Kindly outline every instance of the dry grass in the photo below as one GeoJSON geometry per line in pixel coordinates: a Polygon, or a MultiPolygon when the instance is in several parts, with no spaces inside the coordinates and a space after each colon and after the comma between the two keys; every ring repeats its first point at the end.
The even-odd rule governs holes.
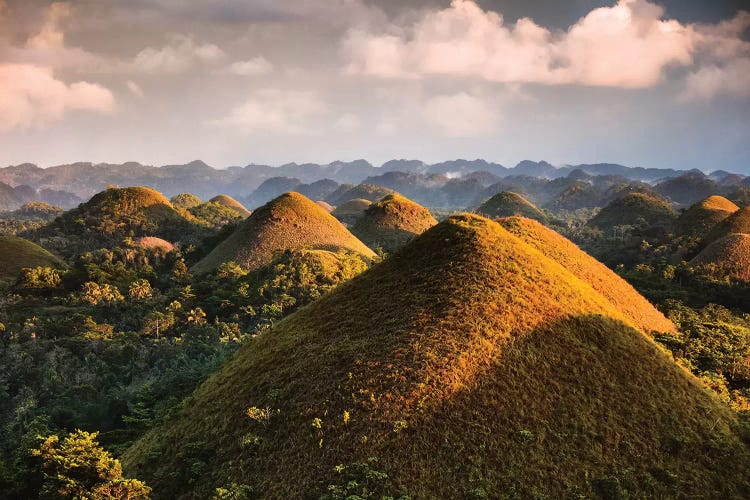
{"type": "Polygon", "coordinates": [[[387,252],[391,253],[431,227],[437,224],[437,221],[426,208],[399,194],[394,193],[369,206],[365,211],[363,216],[356,221],[352,228],[352,233],[371,248],[381,248],[387,252]]]}
{"type": "Polygon", "coordinates": [[[57,257],[40,246],[32,242],[22,238],[14,236],[0,236],[0,280],[5,281],[13,281],[19,276],[21,269],[26,268],[42,267],[65,268],[64,263],[57,257]]]}
{"type": "Polygon", "coordinates": [[[361,184],[351,187],[344,185],[326,198],[326,201],[336,206],[338,206],[348,201],[356,199],[363,199],[374,202],[390,194],[395,193],[392,189],[380,186],[369,184],[361,184]]]}
{"type": "Polygon", "coordinates": [[[317,200],[314,202],[329,213],[333,212],[335,208],[333,206],[326,202],[322,200],[317,200]]]}
{"type": "Polygon", "coordinates": [[[677,234],[695,236],[703,236],[714,227],[739,209],[737,205],[722,196],[715,195],[707,198],[693,205],[682,214],[676,222],[675,226],[677,234]]]}
{"type": "Polygon", "coordinates": [[[269,263],[276,252],[283,250],[297,250],[307,248],[329,250],[347,249],[357,252],[366,257],[373,257],[374,253],[355,237],[337,220],[314,202],[300,194],[292,192],[282,195],[255,211],[238,226],[236,230],[193,267],[193,272],[200,273],[210,272],[224,262],[234,261],[247,270],[252,270],[269,263]]]}
{"type": "Polygon", "coordinates": [[[490,218],[502,217],[521,216],[545,222],[548,218],[546,214],[522,196],[513,192],[502,192],[493,196],[481,204],[477,209],[477,213],[490,218]]]}
{"type": "Polygon", "coordinates": [[[591,226],[603,229],[610,229],[616,226],[635,226],[639,227],[662,226],[670,226],[676,220],[677,215],[673,208],[665,201],[652,195],[644,193],[629,193],[623,197],[613,200],[587,223],[591,226]]]}
{"type": "Polygon", "coordinates": [[[193,194],[189,193],[181,193],[169,199],[173,206],[184,209],[189,209],[198,206],[204,202],[197,196],[193,194]]]}
{"type": "Polygon", "coordinates": [[[338,478],[334,467],[378,458],[378,466],[415,498],[462,498],[484,494],[526,498],[543,495],[553,498],[594,495],[599,488],[623,484],[645,497],[740,497],[749,495],[747,448],[739,441],[737,417],[642,333],[629,326],[628,315],[565,267],[490,220],[467,214],[447,218],[381,263],[279,323],[247,345],[196,391],[180,417],[151,431],[126,452],[123,461],[127,473],[145,479],[161,497],[207,497],[215,486],[233,482],[251,484],[262,498],[302,498],[316,494],[338,478]],[[245,414],[248,407],[270,408],[269,419],[260,423],[245,414]]]}
{"type": "Polygon", "coordinates": [[[249,216],[252,212],[235,199],[227,195],[222,194],[210,199],[209,202],[216,203],[232,210],[236,212],[244,218],[249,216]]]}
{"type": "Polygon", "coordinates": [[[577,277],[590,285],[630,319],[636,327],[645,332],[672,332],[676,330],[675,325],[670,321],[631,286],[606,266],[583,251],[565,237],[533,220],[514,217],[500,220],[499,223],[507,230],[548,257],[559,263],[577,277]]]}
{"type": "Polygon", "coordinates": [[[720,277],[728,276],[741,281],[750,282],[750,234],[732,233],[711,243],[696,256],[691,262],[701,268],[703,272],[720,277]]]}
{"type": "Polygon", "coordinates": [[[94,213],[98,212],[115,214],[120,216],[135,214],[149,207],[157,205],[162,205],[172,207],[171,202],[161,193],[153,189],[147,187],[135,186],[137,187],[115,188],[111,188],[94,195],[85,205],[88,209],[89,213],[94,213]]]}
{"type": "Polygon", "coordinates": [[[138,238],[133,241],[133,246],[137,248],[150,249],[160,249],[169,252],[175,249],[175,246],[171,243],[161,238],[147,236],[149,237],[142,237],[138,238]]]}
{"type": "Polygon", "coordinates": [[[733,233],[750,234],[750,207],[745,207],[736,211],[715,226],[704,238],[701,242],[700,248],[704,248],[712,242],[733,233]]]}

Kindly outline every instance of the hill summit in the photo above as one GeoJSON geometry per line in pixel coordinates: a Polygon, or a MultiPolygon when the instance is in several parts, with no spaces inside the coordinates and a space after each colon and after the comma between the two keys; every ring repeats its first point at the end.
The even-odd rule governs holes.
{"type": "Polygon", "coordinates": [[[317,204],[299,193],[291,192],[282,195],[254,211],[248,218],[241,222],[232,234],[220,243],[205,257],[194,266],[192,270],[197,273],[209,272],[224,262],[233,261],[247,270],[252,270],[271,262],[276,252],[286,250],[296,250],[305,248],[336,251],[343,249],[359,253],[366,257],[373,257],[374,253],[355,237],[337,220],[317,204]]]}
{"type": "Polygon", "coordinates": [[[438,223],[426,208],[399,194],[395,193],[386,196],[366,209],[363,216],[352,226],[352,233],[371,248],[381,248],[390,253],[401,247],[415,236],[417,236],[438,223]]]}
{"type": "Polygon", "coordinates": [[[746,234],[750,234],[750,207],[745,207],[736,211],[714,226],[702,240],[700,247],[704,248],[709,244],[719,239],[734,233],[746,234]]]}
{"type": "Polygon", "coordinates": [[[251,213],[247,208],[235,199],[227,195],[221,194],[210,199],[209,202],[215,203],[221,205],[234,211],[244,218],[250,215],[251,213]]]}
{"type": "Polygon", "coordinates": [[[676,232],[681,235],[704,236],[715,226],[730,216],[740,208],[737,205],[728,199],[717,195],[713,195],[693,205],[682,213],[676,222],[676,232]]]}
{"type": "Polygon", "coordinates": [[[522,196],[514,192],[506,191],[496,194],[481,204],[477,209],[477,213],[491,218],[500,217],[521,216],[545,222],[548,218],[546,214],[532,203],[522,196]]]}
{"type": "Polygon", "coordinates": [[[413,498],[473,498],[505,493],[522,498],[545,495],[554,498],[637,493],[648,497],[667,497],[678,491],[687,497],[747,497],[749,461],[736,415],[638,329],[632,319],[586,280],[492,220],[466,214],[453,216],[426,231],[389,258],[282,321],[247,344],[196,391],[180,415],[143,436],[122,457],[127,472],[147,481],[159,496],[174,498],[187,493],[204,498],[220,485],[241,482],[266,498],[309,498],[363,484],[379,497],[407,494],[413,498]]]}
{"type": "Polygon", "coordinates": [[[588,225],[602,229],[610,229],[616,226],[632,226],[643,228],[658,226],[669,227],[677,217],[676,213],[666,201],[654,195],[634,191],[612,201],[587,223],[588,225]]]}
{"type": "Polygon", "coordinates": [[[72,255],[84,251],[104,247],[111,247],[121,244],[125,237],[156,236],[172,242],[197,242],[203,235],[193,216],[183,209],[174,207],[164,195],[153,189],[140,187],[109,188],[93,196],[90,200],[74,209],[66,212],[46,226],[39,229],[34,236],[46,242],[45,246],[53,248],[63,255],[72,255]]]}

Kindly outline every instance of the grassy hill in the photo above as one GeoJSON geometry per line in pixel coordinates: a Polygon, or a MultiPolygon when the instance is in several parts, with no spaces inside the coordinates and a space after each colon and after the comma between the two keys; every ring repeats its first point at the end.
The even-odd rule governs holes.
{"type": "Polygon", "coordinates": [[[347,249],[358,252],[367,257],[371,257],[375,254],[355,237],[337,220],[314,202],[298,193],[291,192],[282,195],[254,211],[252,215],[240,223],[235,231],[192,268],[195,273],[209,272],[224,262],[234,261],[248,271],[271,262],[275,252],[307,248],[329,250],[347,249]]]}
{"type": "Polygon", "coordinates": [[[38,245],[32,242],[22,238],[14,236],[0,236],[0,281],[11,282],[17,278],[22,268],[47,267],[60,268],[64,267],[63,262],[57,257],[38,245]]]}
{"type": "Polygon", "coordinates": [[[350,226],[356,223],[357,220],[363,216],[365,211],[371,204],[369,200],[359,198],[350,200],[343,203],[336,207],[331,213],[331,214],[343,223],[350,226]]]}
{"type": "Polygon", "coordinates": [[[315,203],[325,210],[330,213],[334,211],[334,207],[325,201],[321,200],[316,200],[315,203]]]}
{"type": "Polygon", "coordinates": [[[571,273],[589,285],[611,302],[613,306],[623,313],[640,329],[645,332],[660,332],[675,331],[675,326],[628,283],[603,264],[589,255],[563,236],[533,220],[519,217],[510,217],[498,221],[505,229],[549,258],[561,264],[571,273]]]}
{"type": "Polygon", "coordinates": [[[143,479],[163,498],[210,496],[215,487],[237,482],[251,486],[263,498],[317,498],[327,490],[343,497],[362,494],[363,485],[378,498],[407,491],[411,498],[483,498],[504,494],[510,497],[672,497],[745,497],[750,494],[748,457],[735,414],[639,330],[623,311],[563,266],[489,219],[467,214],[450,217],[424,233],[388,259],[283,320],[245,346],[197,390],[176,419],[154,428],[122,456],[126,473],[143,479]]]}
{"type": "Polygon", "coordinates": [[[677,218],[677,214],[667,202],[657,197],[645,193],[633,192],[612,201],[587,223],[589,225],[604,230],[610,229],[616,226],[632,226],[643,228],[659,226],[664,227],[670,227],[677,218]]]}
{"type": "Polygon", "coordinates": [[[714,241],[734,233],[746,234],[750,234],[750,207],[746,207],[736,211],[716,225],[708,233],[701,242],[700,248],[704,248],[714,241]]]}
{"type": "Polygon", "coordinates": [[[676,222],[675,227],[676,233],[682,235],[703,236],[719,223],[740,209],[737,205],[722,196],[715,195],[707,198],[693,205],[680,215],[676,222]]]}
{"type": "Polygon", "coordinates": [[[513,192],[500,192],[482,203],[477,209],[477,213],[490,218],[501,217],[520,216],[530,218],[541,221],[546,221],[548,218],[546,214],[522,196],[513,192]]]}
{"type": "Polygon", "coordinates": [[[353,226],[352,233],[371,248],[381,248],[390,253],[399,248],[415,237],[438,223],[426,208],[398,194],[394,193],[369,206],[353,226]]]}
{"type": "Polygon", "coordinates": [[[729,276],[740,281],[750,282],[750,234],[732,233],[712,242],[695,257],[690,262],[700,267],[709,274],[716,275],[721,278],[725,276],[729,276]]]}
{"type": "Polygon", "coordinates": [[[193,194],[189,193],[180,193],[170,199],[170,202],[176,207],[185,209],[189,209],[198,206],[204,202],[197,196],[193,194]]]}
{"type": "Polygon", "coordinates": [[[239,202],[233,198],[227,195],[222,194],[210,199],[209,201],[223,206],[238,213],[238,214],[244,218],[250,215],[251,213],[246,207],[239,202]]]}
{"type": "Polygon", "coordinates": [[[110,188],[97,194],[87,202],[72,210],[66,212],[46,226],[33,233],[33,237],[44,241],[46,247],[53,248],[63,255],[74,255],[81,252],[102,247],[111,247],[121,244],[124,238],[133,238],[143,236],[153,236],[176,242],[196,242],[206,235],[205,231],[190,213],[182,209],[175,208],[167,198],[157,191],[144,187],[129,187],[125,188],[110,188]]]}
{"type": "Polygon", "coordinates": [[[347,185],[342,185],[324,200],[334,206],[338,206],[348,201],[356,199],[363,199],[374,202],[389,194],[394,193],[392,189],[380,186],[369,184],[360,184],[355,186],[347,185]]]}

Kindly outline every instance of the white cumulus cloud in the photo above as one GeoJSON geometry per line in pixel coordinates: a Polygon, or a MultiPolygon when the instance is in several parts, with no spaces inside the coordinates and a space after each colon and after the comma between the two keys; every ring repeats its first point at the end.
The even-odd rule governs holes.
{"type": "Polygon", "coordinates": [[[244,61],[239,61],[232,63],[229,67],[229,71],[234,74],[244,76],[256,76],[268,74],[272,72],[274,68],[272,63],[260,55],[251,59],[244,61]]]}
{"type": "Polygon", "coordinates": [[[112,113],[116,107],[112,92],[100,85],[83,81],[67,84],[55,78],[50,68],[19,64],[0,64],[0,127],[0,131],[44,126],[49,123],[61,119],[68,111],[81,110],[100,113],[112,113]]]}
{"type": "Polygon", "coordinates": [[[225,54],[218,46],[209,43],[201,44],[195,42],[192,37],[180,34],[173,34],[168,37],[168,43],[160,48],[148,47],[142,50],[135,56],[132,65],[135,70],[147,73],[168,73],[175,74],[184,72],[199,64],[214,63],[224,58],[225,54]]]}
{"type": "Polygon", "coordinates": [[[227,116],[210,122],[211,125],[233,129],[243,134],[264,133],[273,133],[299,135],[306,135],[316,133],[313,121],[327,111],[325,104],[315,92],[295,90],[273,89],[268,88],[255,91],[241,104],[232,109],[227,116]]]}
{"type": "Polygon", "coordinates": [[[553,31],[525,17],[512,24],[506,24],[500,13],[484,10],[472,0],[454,0],[448,8],[428,11],[409,24],[395,25],[376,31],[358,28],[349,30],[342,43],[347,73],[392,78],[424,78],[434,76],[446,76],[506,83],[535,83],[551,85],[571,84],[625,88],[645,88],[660,84],[669,68],[680,67],[699,69],[706,63],[695,60],[705,53],[713,62],[736,58],[746,43],[739,37],[746,27],[745,13],[740,13],[735,20],[710,26],[687,24],[665,18],[664,8],[647,0],[620,0],[613,6],[594,9],[565,31],[553,31]]]}

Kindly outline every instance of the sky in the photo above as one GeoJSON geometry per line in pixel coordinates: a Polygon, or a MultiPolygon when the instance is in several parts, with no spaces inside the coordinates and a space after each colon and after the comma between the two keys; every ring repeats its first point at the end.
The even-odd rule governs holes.
{"type": "Polygon", "coordinates": [[[648,167],[734,171],[750,175],[750,5],[741,1],[669,0],[572,1],[532,0],[190,0],[74,0],[66,2],[0,0],[0,166],[30,162],[44,167],[78,161],[118,163],[132,160],[151,165],[179,164],[200,158],[215,167],[366,159],[377,165],[394,157],[435,162],[459,158],[481,158],[511,166],[523,159],[546,160],[556,165],[605,162],[648,167]]]}

